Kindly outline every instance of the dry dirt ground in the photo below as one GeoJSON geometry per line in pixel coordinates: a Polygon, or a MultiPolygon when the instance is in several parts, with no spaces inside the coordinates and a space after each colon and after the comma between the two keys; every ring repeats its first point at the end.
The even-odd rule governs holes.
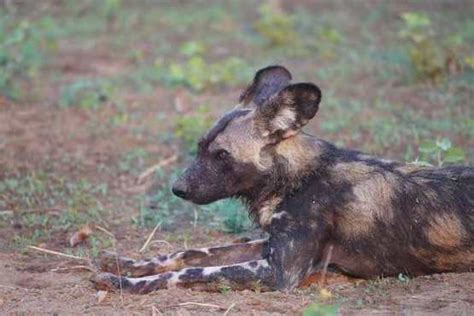
{"type": "MultiPolygon", "coordinates": [[[[28,264],[12,255],[2,255],[2,264],[0,268],[2,313],[37,314],[116,314],[160,314],[213,314],[220,315],[232,306],[230,313],[243,315],[286,314],[299,314],[304,307],[315,300],[315,291],[302,290],[292,294],[285,294],[277,292],[269,293],[255,293],[250,291],[234,292],[225,294],[215,293],[205,293],[188,290],[175,289],[158,292],[142,296],[137,296],[115,293],[108,293],[104,300],[99,303],[96,292],[88,281],[89,274],[81,272],[51,272],[50,267],[60,263],[55,260],[31,260],[28,264]],[[190,302],[210,305],[195,305],[190,302]]],[[[366,315],[370,313],[414,315],[472,315],[474,302],[472,295],[474,280],[473,274],[447,274],[414,279],[405,285],[392,280],[386,280],[387,284],[379,285],[374,293],[368,293],[366,284],[341,286],[333,292],[348,299],[345,303],[341,304],[340,313],[344,315],[366,315]]]]}
{"type": "Polygon", "coordinates": [[[288,294],[278,292],[260,293],[248,291],[221,293],[208,293],[183,289],[175,289],[165,290],[141,296],[108,292],[103,300],[99,300],[98,293],[89,281],[90,273],[74,269],[77,265],[67,264],[62,260],[34,255],[25,257],[14,254],[1,254],[0,278],[2,282],[0,286],[0,311],[5,314],[14,313],[30,315],[43,314],[98,314],[170,314],[174,315],[203,314],[213,314],[220,315],[230,308],[230,313],[238,315],[299,314],[311,303],[319,301],[323,304],[338,300],[339,312],[343,315],[391,314],[416,315],[471,315],[474,307],[474,275],[470,273],[437,275],[412,279],[406,284],[394,279],[388,279],[355,283],[341,283],[331,284],[325,287],[334,297],[326,299],[319,298],[320,289],[314,286],[288,294]]]}

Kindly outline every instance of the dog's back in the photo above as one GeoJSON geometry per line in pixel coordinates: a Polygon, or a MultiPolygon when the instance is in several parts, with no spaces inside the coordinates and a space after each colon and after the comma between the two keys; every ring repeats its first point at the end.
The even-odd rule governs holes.
{"type": "Polygon", "coordinates": [[[316,176],[312,182],[313,188],[307,189],[326,195],[323,199],[325,203],[309,207],[315,212],[321,212],[325,214],[326,225],[330,227],[333,250],[333,263],[349,273],[365,277],[376,275],[394,275],[402,271],[414,275],[447,271],[467,271],[474,268],[474,167],[455,167],[429,168],[387,161],[342,150],[333,149],[324,180],[316,176]]]}

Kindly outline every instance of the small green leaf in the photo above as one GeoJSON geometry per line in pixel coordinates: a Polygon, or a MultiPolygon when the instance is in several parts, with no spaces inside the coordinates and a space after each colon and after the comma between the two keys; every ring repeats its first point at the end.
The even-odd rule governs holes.
{"type": "Polygon", "coordinates": [[[408,283],[410,280],[410,278],[406,275],[402,273],[399,273],[398,278],[400,282],[404,283],[408,283]]]}
{"type": "Polygon", "coordinates": [[[465,159],[465,153],[461,148],[453,147],[447,150],[444,155],[444,162],[451,163],[456,163],[463,162],[465,159]]]}
{"type": "Polygon", "coordinates": [[[446,138],[441,138],[443,139],[438,139],[436,142],[436,146],[441,149],[441,150],[446,151],[452,147],[452,144],[450,140],[446,138]]]}
{"type": "Polygon", "coordinates": [[[205,51],[205,47],[203,43],[195,41],[191,41],[184,43],[180,48],[180,53],[188,57],[190,57],[203,54],[205,51]]]}
{"type": "Polygon", "coordinates": [[[4,182],[0,182],[0,193],[1,193],[6,190],[6,184],[4,182]]]}
{"type": "Polygon", "coordinates": [[[404,21],[408,27],[413,28],[419,28],[428,26],[432,23],[431,22],[430,18],[425,13],[421,12],[406,12],[401,14],[401,16],[404,21]]]}
{"type": "Polygon", "coordinates": [[[6,179],[4,182],[6,186],[9,190],[13,191],[17,188],[19,183],[18,184],[18,180],[14,179],[6,179]]]}
{"type": "Polygon", "coordinates": [[[437,151],[438,149],[438,148],[437,144],[432,141],[423,141],[419,146],[419,151],[425,153],[433,153],[437,151]]]}
{"type": "Polygon", "coordinates": [[[306,307],[303,312],[303,316],[334,316],[338,314],[338,306],[336,305],[326,305],[314,303],[306,307]]]}

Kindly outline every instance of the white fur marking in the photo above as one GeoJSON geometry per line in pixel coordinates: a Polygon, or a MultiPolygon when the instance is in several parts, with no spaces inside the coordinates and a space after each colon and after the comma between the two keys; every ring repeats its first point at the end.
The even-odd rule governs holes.
{"type": "Polygon", "coordinates": [[[283,108],[276,116],[272,121],[272,126],[274,130],[274,131],[279,130],[286,130],[290,128],[292,124],[296,119],[296,114],[292,109],[288,108],[283,108]]]}
{"type": "Polygon", "coordinates": [[[280,219],[284,216],[288,215],[287,212],[283,211],[281,212],[276,213],[272,216],[272,220],[275,219],[280,219]]]}

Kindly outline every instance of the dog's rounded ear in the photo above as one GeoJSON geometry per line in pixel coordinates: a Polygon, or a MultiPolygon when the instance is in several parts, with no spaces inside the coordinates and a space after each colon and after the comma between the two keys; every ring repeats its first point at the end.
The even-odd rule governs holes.
{"type": "Polygon", "coordinates": [[[258,108],[255,118],[258,128],[261,130],[264,137],[270,136],[273,141],[278,141],[296,135],[307,122],[314,117],[318,110],[322,95],[321,91],[318,86],[311,83],[300,83],[289,85],[258,108]]]}
{"type": "Polygon", "coordinates": [[[257,106],[263,105],[270,97],[288,86],[292,78],[291,73],[283,66],[276,65],[274,66],[269,66],[260,70],[256,73],[252,83],[246,88],[239,98],[239,102],[245,106],[253,102],[257,106]]]}

